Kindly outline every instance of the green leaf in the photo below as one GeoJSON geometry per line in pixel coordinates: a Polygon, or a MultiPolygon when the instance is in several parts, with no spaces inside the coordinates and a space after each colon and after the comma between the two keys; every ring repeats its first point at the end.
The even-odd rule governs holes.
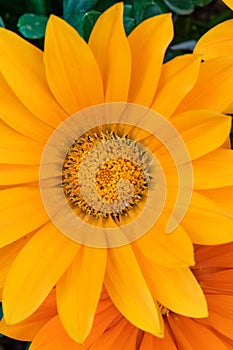
{"type": "Polygon", "coordinates": [[[48,20],[48,17],[43,15],[31,14],[28,13],[23,15],[19,18],[17,26],[18,26],[20,32],[25,38],[30,39],[39,39],[44,37],[46,25],[48,20]]]}
{"type": "Polygon", "coordinates": [[[186,15],[190,14],[194,11],[195,7],[194,1],[192,0],[164,0],[164,2],[169,8],[169,9],[177,14],[182,15],[186,15]]]}
{"type": "Polygon", "coordinates": [[[48,15],[51,13],[56,13],[58,10],[59,6],[59,2],[55,0],[26,0],[25,3],[25,10],[24,12],[40,14],[41,15],[48,15]]]}
{"type": "Polygon", "coordinates": [[[83,27],[82,22],[83,24],[83,18],[90,9],[96,4],[98,0],[63,0],[63,18],[78,31],[81,36],[84,36],[83,31],[83,27]]]}
{"type": "Polygon", "coordinates": [[[99,0],[63,0],[63,15],[65,20],[68,16],[69,18],[73,15],[75,15],[81,12],[84,13],[85,13],[91,9],[97,2],[99,0]]]}
{"type": "Polygon", "coordinates": [[[214,0],[194,0],[195,6],[199,6],[202,7],[212,2],[214,0]]]}
{"type": "Polygon", "coordinates": [[[79,34],[83,37],[82,25],[83,17],[84,17],[86,13],[85,11],[81,11],[73,15],[69,16],[66,17],[65,20],[78,31],[79,34]]]}
{"type": "Polygon", "coordinates": [[[124,24],[124,28],[127,36],[128,35],[129,35],[132,30],[134,29],[135,25],[136,25],[135,20],[134,18],[124,16],[123,18],[124,24]]]}
{"type": "Polygon", "coordinates": [[[124,15],[125,17],[129,17],[132,16],[132,5],[128,4],[124,4],[124,15]]]}
{"type": "Polygon", "coordinates": [[[0,27],[5,27],[5,25],[3,20],[1,16],[0,17],[0,27]]]}
{"type": "Polygon", "coordinates": [[[88,41],[90,34],[94,25],[98,18],[101,14],[101,12],[93,10],[91,10],[84,15],[82,19],[82,30],[83,38],[87,41],[88,41]]]}
{"type": "Polygon", "coordinates": [[[133,7],[134,15],[136,22],[137,25],[144,20],[150,17],[167,12],[168,12],[168,8],[167,7],[163,2],[159,0],[155,2],[156,1],[148,0],[133,0],[133,7]]]}

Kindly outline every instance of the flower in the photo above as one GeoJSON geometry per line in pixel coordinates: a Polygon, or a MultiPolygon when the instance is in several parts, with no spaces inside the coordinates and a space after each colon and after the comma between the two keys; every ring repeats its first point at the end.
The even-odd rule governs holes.
{"type": "Polygon", "coordinates": [[[201,348],[210,349],[214,348],[223,350],[232,349],[233,341],[232,333],[233,313],[233,286],[232,281],[233,267],[232,250],[233,246],[231,242],[230,244],[215,246],[196,246],[195,252],[196,264],[192,269],[194,275],[202,286],[208,303],[209,310],[209,314],[208,318],[198,319],[185,317],[174,313],[168,310],[163,309],[163,316],[165,324],[165,336],[163,340],[140,330],[135,327],[124,318],[114,306],[106,292],[107,291],[103,291],[97,310],[96,317],[94,323],[93,330],[83,345],[79,345],[72,340],[65,331],[58,316],[52,309],[55,306],[54,295],[51,294],[44,304],[33,316],[17,325],[10,326],[6,326],[3,319],[0,323],[0,329],[6,335],[23,340],[32,340],[31,350],[41,350],[54,349],[63,350],[64,348],[68,350],[78,349],[82,350],[86,349],[95,350],[103,348],[112,350],[122,348],[131,350],[136,349],[142,350],[159,349],[169,350],[182,349],[199,349],[201,348]],[[41,315],[46,316],[41,323],[41,321],[41,315]],[[41,312],[44,307],[44,314],[41,312]]]}
{"type": "MultiPolygon", "coordinates": [[[[59,316],[68,334],[77,342],[82,343],[90,333],[103,284],[116,307],[126,319],[139,329],[163,338],[163,321],[160,310],[160,304],[178,314],[192,317],[207,317],[207,306],[203,291],[188,267],[194,264],[192,244],[216,244],[230,242],[232,238],[232,206],[228,205],[233,186],[232,152],[226,147],[232,119],[221,112],[232,102],[233,63],[226,57],[203,63],[198,55],[184,55],[163,64],[164,54],[173,34],[171,16],[167,14],[147,19],[126,38],[122,24],[123,5],[119,3],[106,11],[98,20],[91,34],[88,46],[79,36],[76,31],[61,19],[52,15],[47,25],[44,53],[6,29],[0,29],[1,109],[1,168],[1,209],[0,264],[2,296],[5,321],[10,325],[23,321],[37,310],[55,286],[59,316]],[[46,211],[52,204],[65,205],[69,215],[82,225],[78,235],[87,226],[83,239],[91,232],[107,232],[115,228],[121,237],[128,224],[133,224],[134,231],[128,233],[137,236],[137,230],[144,231],[140,238],[112,248],[86,245],[69,238],[54,223],[54,217],[49,217],[46,211]],[[176,215],[172,217],[176,227],[171,234],[166,234],[167,223],[181,189],[178,171],[182,173],[183,189],[190,190],[190,163],[187,159],[187,149],[194,173],[194,189],[189,207],[182,202],[178,208],[181,212],[188,209],[182,221],[176,215]],[[69,138],[61,169],[59,168],[61,183],[47,187],[44,195],[43,176],[39,180],[39,171],[47,173],[51,157],[58,157],[69,138]],[[155,224],[144,230],[160,204],[160,197],[150,195],[165,188],[162,171],[167,179],[167,194],[161,215],[155,224]],[[100,202],[92,204],[87,197],[91,190],[96,195],[88,173],[94,171],[100,202]],[[117,209],[107,206],[101,211],[102,201],[113,203],[118,181],[121,200],[117,209]],[[141,112],[141,118],[130,124],[120,122],[125,115],[132,119],[131,110],[141,112]],[[103,142],[109,149],[120,150],[115,158],[106,160],[105,150],[101,153],[103,142]],[[105,116],[114,117],[118,106],[120,110],[117,121],[106,127],[105,116]],[[75,184],[77,170],[82,176],[84,194],[75,184]],[[83,133],[70,144],[71,132],[83,127],[83,133]],[[97,155],[105,157],[105,161],[96,171],[94,159],[97,155]],[[148,131],[151,126],[162,134],[160,139],[148,131]],[[115,187],[113,192],[104,191],[109,180],[115,187]],[[66,198],[62,200],[50,196],[50,190],[66,198]],[[156,157],[158,164],[152,169],[148,163],[156,157]],[[139,127],[137,122],[149,124],[148,128],[139,127]],[[148,198],[154,204],[148,207],[144,198],[148,198]],[[144,209],[152,210],[153,215],[143,214],[144,209]],[[87,129],[94,119],[100,123],[87,129]],[[127,154],[127,162],[120,154],[127,154]],[[45,209],[44,200],[50,203],[45,209]],[[161,128],[154,128],[155,121],[161,128]],[[80,163],[82,153],[85,159],[80,163]],[[138,167],[137,159],[142,160],[138,167]],[[78,123],[79,116],[83,123],[78,123]],[[133,155],[128,161],[128,154],[133,155]],[[130,172],[130,178],[125,177],[130,172]]],[[[64,222],[64,212],[58,206],[55,215],[64,222]]],[[[66,219],[65,224],[70,227],[70,221],[66,219]]]]}

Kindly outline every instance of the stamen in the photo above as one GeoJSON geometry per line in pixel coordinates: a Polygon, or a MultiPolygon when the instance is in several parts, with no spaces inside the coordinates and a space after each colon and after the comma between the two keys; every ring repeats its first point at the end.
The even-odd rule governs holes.
{"type": "Polygon", "coordinates": [[[159,308],[162,315],[164,316],[168,316],[170,311],[170,310],[159,302],[157,300],[157,304],[159,308]]]}
{"type": "Polygon", "coordinates": [[[128,212],[146,195],[150,178],[149,159],[146,154],[135,141],[129,139],[127,135],[121,137],[111,130],[107,130],[104,132],[99,132],[90,131],[82,136],[72,144],[66,156],[63,166],[63,177],[62,184],[65,195],[70,205],[74,208],[79,208],[82,212],[97,219],[111,217],[120,221],[121,215],[128,215],[128,212]]]}

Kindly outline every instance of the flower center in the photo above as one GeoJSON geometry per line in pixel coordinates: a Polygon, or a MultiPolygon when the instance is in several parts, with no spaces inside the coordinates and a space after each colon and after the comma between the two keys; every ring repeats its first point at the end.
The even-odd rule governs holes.
{"type": "Polygon", "coordinates": [[[136,206],[139,201],[145,197],[147,193],[149,176],[150,171],[149,166],[149,159],[138,143],[128,138],[128,135],[119,136],[114,132],[107,129],[105,131],[91,130],[84,134],[72,144],[66,156],[63,164],[62,177],[62,183],[64,192],[67,200],[76,213],[84,219],[88,220],[87,215],[96,219],[103,218],[111,218],[120,222],[122,215],[127,216],[130,210],[136,206]]]}

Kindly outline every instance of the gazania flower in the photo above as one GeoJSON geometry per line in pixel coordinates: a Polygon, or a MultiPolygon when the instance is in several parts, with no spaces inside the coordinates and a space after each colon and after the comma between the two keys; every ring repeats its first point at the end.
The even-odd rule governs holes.
{"type": "Polygon", "coordinates": [[[61,19],[51,15],[46,31],[45,48],[42,52],[13,33],[4,29],[0,30],[0,46],[1,92],[0,111],[2,119],[1,126],[1,199],[0,271],[4,316],[8,325],[19,323],[31,315],[38,309],[55,286],[58,311],[62,324],[71,338],[80,343],[84,341],[91,330],[103,284],[117,309],[135,327],[158,337],[164,336],[160,307],[185,316],[200,318],[207,316],[207,303],[201,288],[188,267],[194,264],[192,243],[203,244],[229,243],[232,239],[232,210],[229,200],[233,187],[232,153],[226,146],[231,125],[231,118],[221,113],[232,102],[233,64],[227,56],[200,64],[200,56],[191,55],[179,57],[163,65],[164,54],[173,34],[171,16],[167,14],[148,19],[137,27],[127,38],[122,23],[123,5],[119,3],[106,11],[98,20],[87,45],[79,36],[76,31],[61,19]],[[192,167],[194,175],[194,191],[192,192],[192,167]],[[172,233],[166,234],[167,226],[172,233]]]}
{"type": "Polygon", "coordinates": [[[136,328],[124,318],[114,306],[106,292],[103,291],[97,310],[92,331],[82,346],[72,340],[65,331],[55,310],[54,292],[52,292],[41,307],[28,319],[14,326],[6,326],[3,319],[0,324],[0,330],[9,336],[23,340],[33,340],[31,350],[39,350],[56,349],[60,350],[109,349],[150,350],[162,349],[166,350],[187,349],[218,349],[223,350],[232,349],[233,345],[232,327],[233,319],[233,289],[232,278],[233,271],[232,244],[216,246],[197,246],[195,252],[196,264],[192,271],[204,290],[209,309],[209,317],[201,319],[189,318],[174,313],[161,306],[161,310],[165,324],[165,339],[160,339],[136,328]]]}

